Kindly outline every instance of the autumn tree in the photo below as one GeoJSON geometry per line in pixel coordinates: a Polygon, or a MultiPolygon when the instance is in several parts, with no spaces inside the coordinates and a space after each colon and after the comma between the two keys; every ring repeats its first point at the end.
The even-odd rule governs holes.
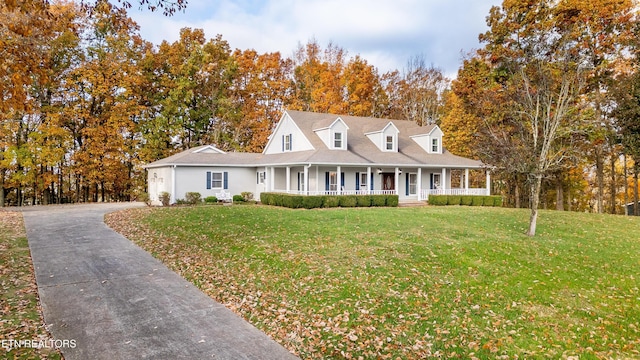
{"type": "Polygon", "coordinates": [[[574,113],[577,108],[577,98],[583,82],[583,59],[573,51],[574,40],[567,28],[557,26],[554,15],[554,2],[505,2],[502,8],[493,7],[487,20],[490,30],[480,37],[487,44],[481,52],[491,63],[501,85],[500,91],[508,93],[510,111],[504,112],[500,119],[485,119],[484,133],[490,143],[481,154],[485,162],[503,168],[509,168],[526,175],[531,213],[527,235],[534,236],[536,231],[538,209],[543,178],[560,165],[574,150],[572,133],[578,130],[574,113]]]}
{"type": "MultiPolygon", "coordinates": [[[[586,99],[593,108],[592,128],[589,134],[590,143],[586,152],[595,165],[597,184],[597,212],[604,211],[604,189],[605,185],[604,174],[605,163],[608,158],[613,167],[619,156],[616,131],[610,112],[613,107],[606,96],[614,81],[615,69],[621,61],[625,61],[626,54],[629,50],[629,42],[633,37],[634,15],[637,4],[635,0],[596,0],[592,1],[576,0],[563,0],[554,7],[555,25],[560,31],[567,31],[567,36],[573,40],[572,49],[584,63],[588,78],[584,90],[586,99]]],[[[610,206],[614,207],[615,201],[610,206]]],[[[616,191],[612,186],[612,192],[616,191]]],[[[615,176],[614,170],[611,175],[615,176]]]]}
{"type": "Polygon", "coordinates": [[[68,97],[64,109],[65,127],[73,134],[74,146],[71,158],[72,162],[72,170],[75,176],[75,189],[76,201],[106,201],[113,198],[128,198],[131,191],[132,148],[136,146],[134,119],[140,112],[139,102],[133,94],[141,79],[137,61],[144,43],[137,34],[137,26],[126,15],[124,11],[113,8],[105,3],[96,9],[91,19],[91,31],[86,39],[82,62],[69,73],[65,92],[68,97]]]}
{"type": "Polygon", "coordinates": [[[397,70],[389,72],[383,76],[386,91],[390,99],[389,117],[414,121],[421,126],[439,123],[443,106],[443,93],[449,86],[449,80],[443,74],[441,70],[433,66],[427,66],[425,59],[421,56],[416,56],[409,59],[406,68],[401,72],[397,70]]]}
{"type": "Polygon", "coordinates": [[[239,150],[254,152],[261,152],[280,117],[283,108],[289,101],[291,94],[291,86],[290,75],[293,61],[281,57],[280,53],[271,53],[259,54],[254,50],[236,50],[232,57],[235,63],[234,68],[235,69],[230,88],[230,102],[236,113],[233,125],[229,129],[232,134],[233,147],[239,150]]]}

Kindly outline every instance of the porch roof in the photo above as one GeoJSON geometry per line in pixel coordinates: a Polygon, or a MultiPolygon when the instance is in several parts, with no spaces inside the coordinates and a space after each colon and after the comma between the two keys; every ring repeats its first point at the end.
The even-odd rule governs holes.
{"type": "Polygon", "coordinates": [[[440,167],[459,168],[482,168],[483,166],[481,162],[457,156],[445,150],[443,154],[428,154],[424,151],[419,157],[410,155],[404,152],[381,152],[377,149],[368,153],[366,147],[359,152],[353,151],[339,151],[324,149],[276,154],[247,153],[235,152],[220,153],[198,152],[203,146],[183,151],[171,156],[151,163],[144,166],[146,168],[154,168],[168,166],[225,166],[232,167],[261,166],[313,164],[335,166],[370,166],[374,167],[389,166],[440,167]]]}

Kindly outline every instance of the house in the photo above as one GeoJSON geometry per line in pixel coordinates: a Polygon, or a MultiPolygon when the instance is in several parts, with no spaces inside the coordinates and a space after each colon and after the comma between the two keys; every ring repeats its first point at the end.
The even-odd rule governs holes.
{"type": "Polygon", "coordinates": [[[486,171],[486,187],[477,189],[469,189],[469,170],[485,168],[481,162],[450,154],[443,146],[443,133],[437,125],[422,126],[410,121],[327,114],[287,110],[282,115],[262,153],[225,152],[211,145],[193,148],[146,165],[148,176],[148,192],[153,203],[158,203],[160,192],[169,192],[172,203],[179,199],[184,199],[187,192],[199,192],[203,197],[214,196],[224,190],[229,193],[252,192],[257,199],[262,192],[278,192],[308,195],[327,194],[398,194],[400,201],[427,200],[431,194],[465,195],[490,195],[490,174],[486,171]],[[456,179],[452,181],[454,170],[456,179]]]}

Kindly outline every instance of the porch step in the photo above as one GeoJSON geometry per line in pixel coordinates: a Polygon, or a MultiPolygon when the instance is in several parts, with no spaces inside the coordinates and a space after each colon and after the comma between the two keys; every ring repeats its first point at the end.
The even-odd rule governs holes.
{"type": "Polygon", "coordinates": [[[427,202],[425,201],[401,201],[398,203],[398,207],[418,207],[427,206],[427,202]]]}

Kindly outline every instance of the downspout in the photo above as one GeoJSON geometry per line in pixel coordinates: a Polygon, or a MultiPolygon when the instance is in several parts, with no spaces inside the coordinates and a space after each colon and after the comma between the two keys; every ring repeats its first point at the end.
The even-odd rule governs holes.
{"type": "Polygon", "coordinates": [[[177,197],[176,190],[176,165],[173,165],[171,169],[172,183],[171,193],[172,195],[170,200],[170,204],[175,204],[176,202],[176,195],[177,197]]]}

